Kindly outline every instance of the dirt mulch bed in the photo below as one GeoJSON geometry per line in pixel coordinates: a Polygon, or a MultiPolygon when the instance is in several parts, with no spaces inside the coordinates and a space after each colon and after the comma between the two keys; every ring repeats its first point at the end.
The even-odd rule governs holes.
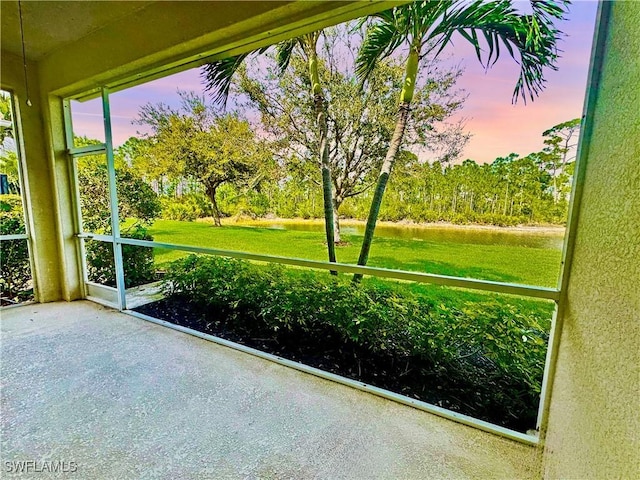
{"type": "Polygon", "coordinates": [[[492,375],[492,363],[483,357],[470,354],[460,361],[458,365],[436,365],[415,357],[399,358],[373,353],[367,349],[338,337],[330,328],[315,332],[287,331],[275,332],[236,320],[232,324],[222,312],[205,311],[181,298],[170,297],[133,309],[138,312],[304,364],[413,398],[518,431],[525,432],[535,426],[537,406],[537,398],[523,398],[529,396],[520,385],[516,385],[497,375],[492,375]]]}

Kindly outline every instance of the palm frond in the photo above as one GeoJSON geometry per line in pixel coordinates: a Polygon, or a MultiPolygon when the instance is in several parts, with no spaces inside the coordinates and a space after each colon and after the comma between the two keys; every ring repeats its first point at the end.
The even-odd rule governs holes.
{"type": "Polygon", "coordinates": [[[247,57],[253,54],[264,54],[271,46],[267,46],[245,53],[233,56],[207,63],[202,68],[201,75],[205,84],[205,90],[209,92],[214,103],[224,108],[228,98],[229,91],[234,75],[243,63],[247,57]]]}
{"type": "Polygon", "coordinates": [[[276,49],[275,58],[279,73],[282,75],[284,73],[288,66],[292,57],[294,49],[299,42],[298,38],[294,38],[280,43],[276,45],[276,49]]]}
{"type": "Polygon", "coordinates": [[[383,58],[390,55],[394,51],[406,40],[406,36],[398,30],[392,10],[378,14],[378,22],[372,24],[368,27],[367,32],[359,50],[356,60],[356,74],[362,83],[365,81],[373,71],[378,61],[383,58]]]}
{"type": "Polygon", "coordinates": [[[450,40],[453,33],[457,32],[474,46],[478,60],[488,69],[499,59],[501,45],[505,47],[510,56],[520,64],[520,74],[514,90],[513,98],[514,104],[520,96],[526,103],[528,97],[532,100],[543,90],[546,82],[544,75],[544,68],[557,69],[556,64],[558,56],[557,41],[562,33],[554,26],[554,21],[562,19],[568,0],[532,0],[533,15],[519,15],[508,0],[496,0],[489,2],[477,0],[469,4],[464,4],[447,12],[424,39],[425,45],[429,42],[439,48],[437,55],[450,40]],[[486,54],[479,41],[479,33],[485,39],[486,54]]]}
{"type": "Polygon", "coordinates": [[[209,92],[214,103],[224,107],[227,101],[230,88],[234,74],[239,68],[250,53],[248,53],[226,58],[205,64],[202,69],[201,73],[205,86],[205,90],[209,92]]]}

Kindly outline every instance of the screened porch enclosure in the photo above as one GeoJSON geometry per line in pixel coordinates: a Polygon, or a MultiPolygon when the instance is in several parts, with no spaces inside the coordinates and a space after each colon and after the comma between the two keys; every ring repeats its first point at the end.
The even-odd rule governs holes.
{"type": "MultiPolygon", "coordinates": [[[[540,332],[531,334],[524,325],[516,338],[499,338],[498,342],[525,342],[523,349],[534,348],[533,337],[545,348],[555,328],[554,317],[561,291],[562,277],[556,288],[515,284],[413,271],[398,270],[271,255],[182,244],[178,245],[149,240],[122,226],[122,222],[138,224],[140,220],[123,218],[118,196],[124,193],[123,179],[115,164],[109,89],[103,88],[89,96],[92,116],[103,119],[102,131],[93,129],[93,136],[105,142],[93,141],[88,146],[73,122],[80,105],[79,100],[68,99],[64,101],[66,137],[73,175],[76,220],[79,230],[75,235],[81,251],[85,298],[125,311],[140,318],[183,330],[184,328],[154,317],[150,310],[138,308],[162,298],[159,267],[154,265],[154,251],[179,252],[183,256],[191,253],[213,258],[228,258],[245,262],[282,266],[294,275],[301,270],[320,278],[334,271],[344,278],[351,274],[365,274],[365,286],[372,279],[391,288],[397,285],[438,286],[445,305],[454,306],[447,298],[448,292],[471,291],[478,295],[477,307],[486,317],[483,322],[512,322],[482,305],[497,301],[514,316],[520,314],[541,319],[540,332]],[[149,263],[149,273],[140,276],[143,263],[149,263]]],[[[245,343],[241,344],[218,338],[213,331],[203,337],[262,357],[428,411],[470,425],[531,444],[538,443],[537,431],[543,420],[540,408],[535,420],[531,414],[506,424],[502,418],[517,414],[503,413],[492,417],[488,412],[501,407],[487,405],[485,414],[478,410],[460,410],[452,400],[424,393],[418,394],[415,388],[391,387],[377,381],[375,372],[362,378],[362,367],[358,367],[359,375],[353,379],[323,370],[323,361],[293,361],[295,354],[256,350],[245,343]]],[[[476,348],[468,344],[457,355],[465,359],[476,348]]],[[[545,379],[535,379],[542,398],[546,395],[545,379]]],[[[397,327],[399,336],[402,328],[421,328],[417,315],[432,315],[415,311],[417,326],[397,327]]],[[[258,277],[243,279],[245,283],[259,282],[260,270],[255,270],[258,277]]],[[[475,367],[469,362],[459,367],[469,369],[469,376],[475,367]]],[[[480,355],[476,362],[490,362],[487,357],[480,355]]],[[[202,332],[188,329],[191,334],[203,336],[202,332]]],[[[437,383],[449,383],[445,378],[433,380],[437,383]]],[[[194,325],[188,318],[181,325],[194,325]]],[[[450,323],[459,321],[452,317],[445,321],[450,323]]],[[[343,313],[336,311],[335,317],[344,317],[343,313]]],[[[257,305],[250,308],[265,309],[257,305]]],[[[451,333],[456,327],[450,324],[451,333]]]]}
{"type": "MultiPolygon", "coordinates": [[[[2,240],[26,242],[36,303],[2,310],[3,450],[9,462],[42,461],[50,456],[76,462],[90,476],[130,474],[114,466],[114,458],[138,465],[155,464],[165,475],[230,476],[357,477],[361,470],[382,477],[520,478],[607,477],[633,478],[640,469],[638,430],[638,297],[635,290],[640,252],[636,219],[640,214],[637,192],[640,180],[633,162],[640,147],[637,119],[640,103],[635,86],[640,52],[640,9],[631,2],[604,2],[600,5],[570,211],[557,286],[547,286],[317,260],[239,250],[160,242],[132,235],[119,213],[118,170],[115,159],[110,98],[115,92],[189,68],[389,8],[401,2],[247,2],[242,10],[230,2],[77,2],[2,2],[2,88],[13,97],[25,229],[2,240]],[[538,305],[547,313],[546,354],[538,409],[530,428],[515,429],[393,391],[134,311],[167,295],[159,281],[166,272],[149,263],[149,275],[135,278],[128,266],[145,262],[159,249],[180,257],[195,254],[206,259],[264,268],[326,278],[335,270],[342,279],[358,273],[381,288],[432,288],[502,299],[507,303],[538,305]],[[74,135],[73,108],[88,101],[93,104],[102,130],[93,143],[79,145],[74,135]],[[122,451],[123,431],[138,439],[133,448],[122,451]],[[207,465],[202,454],[212,443],[221,446],[207,465]],[[98,269],[90,258],[108,259],[98,269]]],[[[152,477],[159,471],[140,468],[137,476],[152,477]]]]}

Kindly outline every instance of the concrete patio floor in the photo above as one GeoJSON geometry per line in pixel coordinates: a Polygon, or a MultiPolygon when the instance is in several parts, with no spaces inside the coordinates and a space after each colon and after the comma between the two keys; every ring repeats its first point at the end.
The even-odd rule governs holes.
{"type": "Polygon", "coordinates": [[[365,479],[378,478],[401,479],[518,479],[539,477],[537,449],[258,358],[85,301],[69,303],[35,304],[1,311],[2,478],[50,478],[45,474],[22,475],[7,473],[7,461],[75,461],[76,473],[51,474],[51,478],[114,479],[145,478],[190,479],[262,478],[269,479],[365,479]]]}

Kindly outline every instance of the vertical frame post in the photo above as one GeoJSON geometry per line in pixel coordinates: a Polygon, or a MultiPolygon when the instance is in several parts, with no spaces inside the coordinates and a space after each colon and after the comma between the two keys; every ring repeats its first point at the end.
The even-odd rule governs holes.
{"type": "Polygon", "coordinates": [[[122,245],[120,242],[120,234],[119,215],[115,166],[110,112],[109,95],[107,88],[101,90],[103,110],[108,176],[113,244],[114,259],[116,280],[116,285],[118,293],[118,306],[120,310],[126,309],[126,296],[123,264],[122,245]]]}
{"type": "MultiPolygon", "coordinates": [[[[76,231],[81,234],[84,233],[80,201],[80,194],[77,164],[77,159],[71,155],[70,157],[72,177],[72,186],[74,193],[73,199],[72,199],[76,213],[75,221],[77,222],[77,226],[76,231]]],[[[63,100],[63,105],[64,125],[67,151],[74,148],[73,122],[72,118],[71,101],[68,97],[63,100]]],[[[84,239],[79,238],[81,267],[83,280],[82,285],[82,294],[85,298],[87,294],[86,284],[88,280],[88,276],[86,264],[86,252],[84,239]]]]}
{"type": "Polygon", "coordinates": [[[11,126],[14,137],[17,157],[17,168],[18,182],[20,190],[20,196],[22,204],[23,217],[29,262],[29,267],[32,281],[34,301],[39,301],[38,283],[35,268],[35,264],[33,248],[32,232],[35,230],[31,219],[31,201],[30,196],[27,192],[28,186],[28,182],[26,176],[25,153],[25,149],[23,141],[21,126],[22,125],[20,108],[14,91],[4,90],[9,96],[9,100],[11,112],[11,126]]]}
{"type": "MultiPolygon", "coordinates": [[[[74,155],[70,155],[72,179],[74,195],[73,201],[76,215],[75,218],[77,225],[76,232],[81,235],[85,233],[84,231],[82,211],[80,200],[80,190],[78,170],[77,159],[74,155]]],[[[80,249],[80,255],[82,266],[83,283],[82,288],[84,298],[87,294],[86,289],[86,283],[88,282],[88,278],[86,254],[85,242],[84,238],[78,238],[80,249]]]]}
{"type": "Polygon", "coordinates": [[[71,107],[70,99],[67,98],[63,100],[63,110],[64,122],[66,145],[68,150],[73,149],[74,147],[73,127],[71,107]]]}

